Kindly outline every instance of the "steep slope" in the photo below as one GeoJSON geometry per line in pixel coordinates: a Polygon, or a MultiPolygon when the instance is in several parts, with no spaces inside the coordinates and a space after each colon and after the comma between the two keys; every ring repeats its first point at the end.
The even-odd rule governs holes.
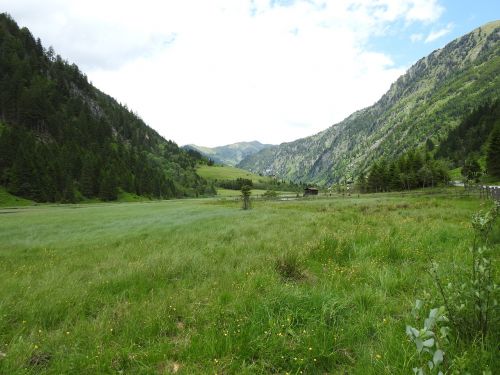
{"type": "Polygon", "coordinates": [[[184,146],[184,148],[193,149],[201,153],[215,162],[231,166],[234,166],[247,157],[271,146],[267,144],[263,144],[257,141],[253,141],[251,142],[240,142],[223,146],[220,146],[212,148],[200,146],[192,144],[184,146]]]}
{"type": "Polygon", "coordinates": [[[435,51],[415,64],[393,84],[387,93],[374,105],[354,113],[341,122],[313,136],[266,149],[243,160],[238,166],[258,173],[266,173],[298,181],[313,181],[319,183],[326,183],[352,178],[378,158],[383,156],[391,158],[402,154],[405,150],[417,147],[430,139],[436,144],[445,140],[450,133],[473,109],[500,96],[500,20],[487,24],[435,51]]]}
{"type": "Polygon", "coordinates": [[[195,173],[197,154],[182,150],[176,144],[161,137],[157,132],[150,128],[136,115],[91,85],[76,65],[67,63],[50,48],[45,51],[39,39],[35,40],[27,28],[21,29],[7,14],[0,14],[0,185],[6,186],[10,193],[38,201],[74,201],[85,197],[115,200],[119,189],[136,194],[159,198],[176,197],[204,193],[207,188],[207,182],[195,173]]]}

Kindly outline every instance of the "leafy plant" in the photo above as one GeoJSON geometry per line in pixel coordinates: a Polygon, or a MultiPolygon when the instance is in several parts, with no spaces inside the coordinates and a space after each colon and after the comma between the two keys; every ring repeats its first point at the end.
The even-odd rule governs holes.
{"type": "MultiPolygon", "coordinates": [[[[424,321],[423,328],[418,329],[409,325],[406,326],[406,332],[411,341],[416,345],[417,352],[420,358],[424,361],[425,365],[420,367],[413,368],[413,372],[419,375],[423,375],[427,373],[432,374],[443,374],[442,370],[444,357],[443,345],[448,342],[449,327],[443,324],[448,323],[445,307],[441,307],[431,309],[428,316],[424,321]]],[[[413,312],[414,318],[419,319],[419,314],[423,306],[423,302],[417,299],[413,312]]]]}
{"type": "MultiPolygon", "coordinates": [[[[471,222],[474,230],[473,244],[470,250],[472,257],[469,272],[459,273],[467,275],[464,280],[444,286],[438,271],[438,264],[434,261],[429,271],[435,281],[444,305],[438,308],[433,308],[424,322],[423,328],[418,329],[408,325],[405,330],[411,341],[415,343],[419,357],[426,361],[426,365],[413,368],[414,373],[419,375],[430,374],[443,374],[444,352],[442,348],[448,341],[448,336],[451,331],[456,337],[468,340],[478,338],[485,339],[497,322],[491,320],[499,314],[494,314],[497,304],[498,285],[494,282],[492,264],[492,252],[488,242],[489,236],[500,213],[500,202],[495,202],[494,206],[486,212],[481,211],[473,215],[471,222]],[[443,323],[449,323],[449,327],[443,323]]],[[[423,305],[422,300],[417,300],[413,312],[416,319],[423,305]]]]}
{"type": "Polygon", "coordinates": [[[448,311],[451,324],[459,335],[470,338],[478,335],[485,337],[488,333],[493,313],[497,306],[498,285],[494,282],[492,264],[492,252],[487,240],[500,213],[500,202],[495,202],[494,206],[486,212],[481,211],[473,215],[472,222],[474,233],[473,245],[470,249],[472,259],[469,272],[465,272],[466,280],[450,283],[445,288],[438,273],[438,264],[434,263],[431,269],[431,273],[435,281],[442,299],[448,311]]]}

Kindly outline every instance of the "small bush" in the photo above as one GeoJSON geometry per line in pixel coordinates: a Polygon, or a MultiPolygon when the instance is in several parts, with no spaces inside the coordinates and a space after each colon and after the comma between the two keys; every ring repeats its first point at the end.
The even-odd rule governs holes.
{"type": "MultiPolygon", "coordinates": [[[[430,310],[428,317],[424,320],[422,329],[418,329],[409,325],[406,328],[406,333],[410,340],[415,344],[418,356],[421,362],[421,366],[413,368],[413,372],[418,375],[433,374],[443,375],[442,370],[445,352],[443,351],[443,347],[448,341],[449,328],[445,325],[448,320],[444,306],[430,310]]],[[[420,311],[423,305],[423,301],[417,300],[412,313],[417,321],[421,320],[420,311]]]]}
{"type": "Polygon", "coordinates": [[[498,296],[500,290],[495,282],[492,263],[493,259],[492,249],[489,243],[489,236],[500,213],[500,203],[496,202],[495,206],[486,212],[480,212],[473,215],[472,224],[474,231],[473,245],[470,249],[472,259],[468,270],[462,270],[454,273],[466,276],[444,285],[438,271],[438,264],[434,262],[430,271],[435,281],[455,332],[462,338],[473,339],[479,336],[483,338],[498,328],[498,296]]]}
{"type": "MultiPolygon", "coordinates": [[[[444,305],[431,310],[425,321],[423,329],[417,329],[411,326],[407,326],[406,331],[411,341],[415,343],[421,366],[413,369],[414,373],[419,375],[430,374],[443,374],[442,369],[448,367],[444,361],[444,353],[443,346],[448,343],[447,337],[450,332],[461,342],[469,344],[479,342],[488,347],[491,338],[496,344],[499,330],[498,307],[497,303],[499,291],[494,279],[492,261],[494,260],[489,242],[490,235],[497,219],[500,214],[500,203],[496,202],[494,206],[488,212],[480,212],[472,216],[472,226],[474,230],[473,244],[470,250],[472,259],[468,266],[469,269],[454,270],[454,274],[459,275],[453,283],[444,284],[438,270],[438,264],[434,262],[429,271],[433,277],[444,305]]],[[[461,358],[450,359],[456,366],[462,368],[466,365],[466,356],[461,358]]],[[[422,301],[418,300],[414,309],[414,314],[417,320],[419,311],[423,305],[422,301]]]]}

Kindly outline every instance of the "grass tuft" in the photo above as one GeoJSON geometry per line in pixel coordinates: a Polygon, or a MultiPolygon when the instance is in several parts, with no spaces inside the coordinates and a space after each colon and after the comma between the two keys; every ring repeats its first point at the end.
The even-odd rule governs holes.
{"type": "Polygon", "coordinates": [[[301,260],[297,254],[292,252],[288,252],[277,259],[275,263],[275,269],[278,273],[284,280],[291,281],[297,281],[301,280],[305,278],[304,266],[301,260]]]}

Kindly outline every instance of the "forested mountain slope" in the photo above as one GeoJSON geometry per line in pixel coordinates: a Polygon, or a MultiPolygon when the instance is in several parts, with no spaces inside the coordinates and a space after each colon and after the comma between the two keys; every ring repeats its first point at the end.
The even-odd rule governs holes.
{"type": "Polygon", "coordinates": [[[447,139],[440,144],[436,152],[436,157],[449,160],[452,168],[457,167],[462,167],[464,163],[467,159],[477,159],[488,154],[491,136],[494,129],[500,127],[500,98],[494,101],[485,103],[467,115],[461,123],[449,133],[447,139]]]}
{"type": "Polygon", "coordinates": [[[12,194],[40,201],[74,201],[85,197],[89,198],[98,197],[105,200],[115,200],[119,189],[136,194],[159,198],[177,197],[201,194],[210,189],[206,181],[196,174],[194,168],[201,155],[183,150],[174,143],[163,138],[155,131],[147,126],[137,115],[91,85],[76,65],[66,62],[50,48],[45,50],[40,40],[33,37],[28,29],[19,27],[7,14],[0,14],[0,184],[6,187],[12,194]]]}
{"type": "Polygon", "coordinates": [[[327,183],[353,178],[381,157],[394,158],[429,141],[436,145],[446,141],[450,133],[474,110],[499,98],[500,90],[500,21],[494,21],[479,28],[421,59],[393,84],[387,93],[374,105],[354,113],[341,122],[315,135],[266,149],[243,160],[238,166],[259,173],[266,173],[298,181],[313,181],[319,183],[327,183]]]}

